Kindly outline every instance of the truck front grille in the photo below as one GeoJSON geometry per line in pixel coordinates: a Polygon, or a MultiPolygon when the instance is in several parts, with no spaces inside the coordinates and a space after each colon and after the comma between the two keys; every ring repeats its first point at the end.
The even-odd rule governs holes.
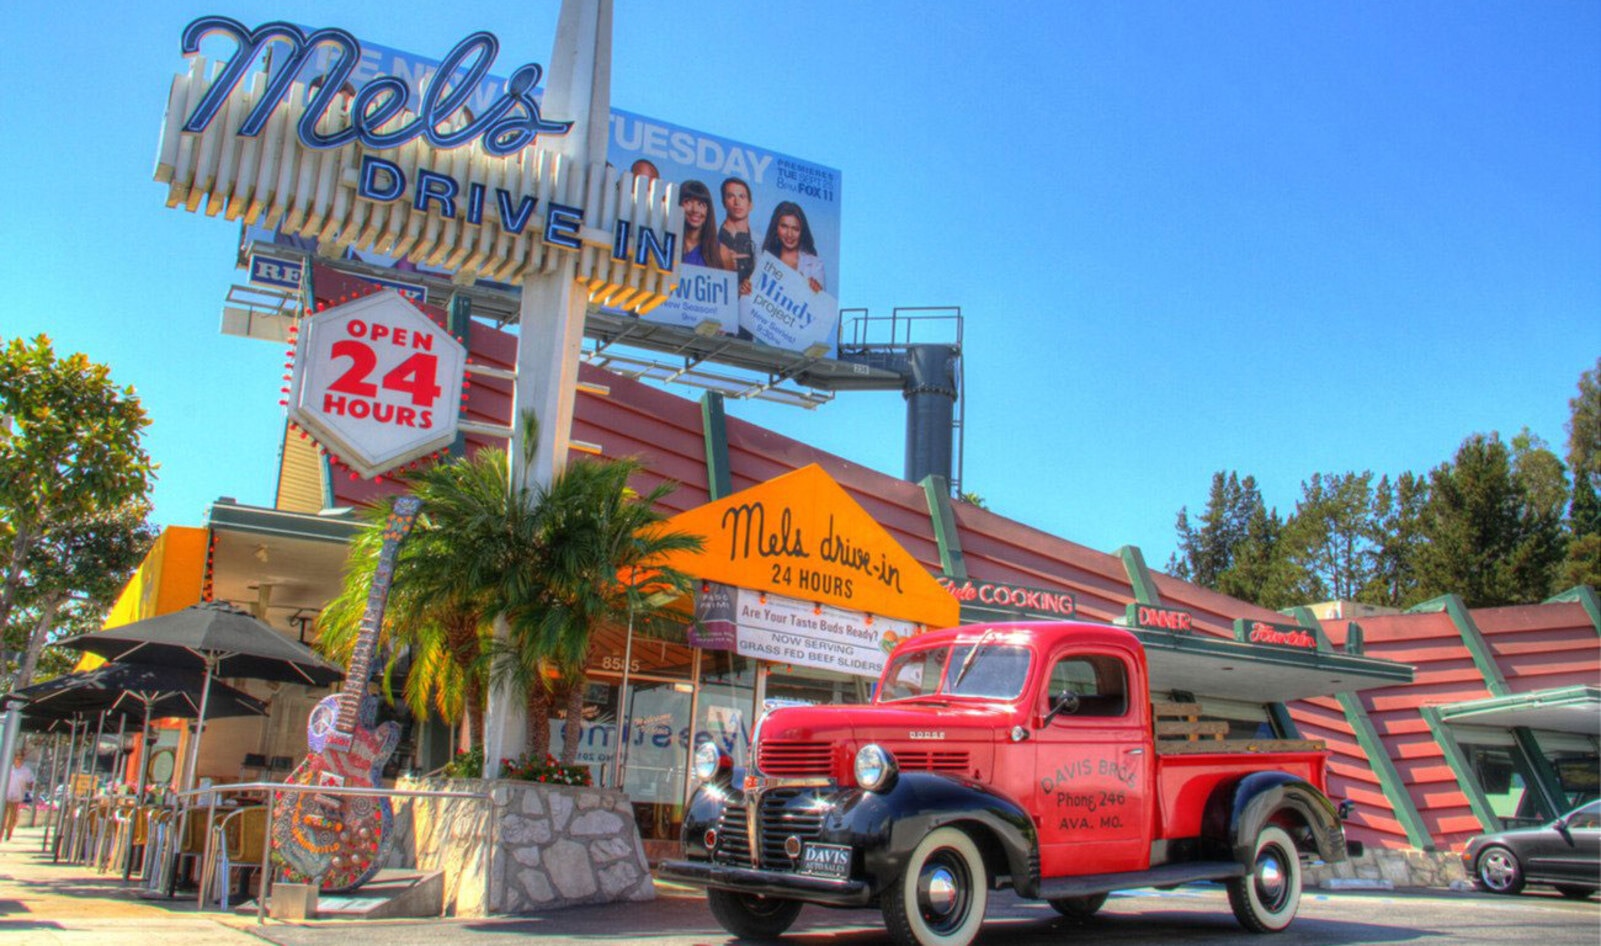
{"type": "Polygon", "coordinates": [[[771,740],[763,740],[759,743],[757,755],[757,767],[763,774],[777,776],[826,776],[830,774],[831,744],[826,742],[807,742],[771,740]]]}
{"type": "Polygon", "coordinates": [[[718,841],[712,856],[716,862],[746,866],[750,866],[750,842],[746,816],[746,806],[730,798],[725,804],[717,825],[718,841]]]}
{"type": "MultiPolygon", "coordinates": [[[[820,837],[822,824],[830,804],[811,788],[773,789],[762,795],[757,820],[760,867],[769,870],[786,872],[795,870],[796,865],[785,852],[785,842],[791,835],[806,843],[820,837]]],[[[753,867],[746,805],[731,799],[725,806],[718,824],[718,842],[712,856],[715,862],[753,867]]]]}
{"type": "MultiPolygon", "coordinates": [[[[757,748],[757,768],[765,775],[784,777],[831,776],[832,744],[823,742],[811,742],[763,740],[757,748]]],[[[900,768],[905,771],[925,771],[967,774],[969,763],[969,753],[959,750],[919,749],[893,749],[900,768]]]]}
{"type": "Polygon", "coordinates": [[[897,763],[902,771],[926,771],[965,774],[968,768],[969,757],[966,751],[909,750],[895,753],[897,763]]]}

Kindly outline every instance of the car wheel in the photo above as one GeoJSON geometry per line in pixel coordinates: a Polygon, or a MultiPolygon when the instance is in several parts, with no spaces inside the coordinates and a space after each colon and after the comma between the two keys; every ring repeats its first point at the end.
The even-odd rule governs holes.
{"type": "Polygon", "coordinates": [[[1228,881],[1227,886],[1230,904],[1236,918],[1243,927],[1255,933],[1277,932],[1286,928],[1296,915],[1301,894],[1302,881],[1299,853],[1289,835],[1278,826],[1268,825],[1258,835],[1251,864],[1246,876],[1228,881]]]}
{"type": "Polygon", "coordinates": [[[1110,894],[1104,893],[1091,895],[1062,898],[1047,901],[1055,910],[1063,916],[1082,919],[1090,917],[1097,913],[1106,902],[1110,894]]]}
{"type": "Polygon", "coordinates": [[[1497,845],[1486,848],[1479,856],[1477,863],[1476,874],[1481,885],[1493,893],[1509,895],[1520,893],[1525,883],[1520,863],[1516,855],[1508,848],[1497,845]]]}
{"type": "Polygon", "coordinates": [[[708,904],[714,917],[724,929],[738,937],[759,940],[770,939],[780,936],[793,924],[803,904],[797,901],[737,893],[713,888],[707,891],[708,904]]]}
{"type": "Polygon", "coordinates": [[[1589,898],[1597,892],[1596,888],[1571,885],[1556,885],[1556,889],[1563,897],[1580,900],[1589,898]]]}
{"type": "Polygon", "coordinates": [[[962,830],[945,826],[929,833],[914,849],[903,872],[882,895],[882,910],[887,930],[900,946],[967,946],[979,931],[987,907],[988,877],[984,862],[973,840],[962,830]]]}

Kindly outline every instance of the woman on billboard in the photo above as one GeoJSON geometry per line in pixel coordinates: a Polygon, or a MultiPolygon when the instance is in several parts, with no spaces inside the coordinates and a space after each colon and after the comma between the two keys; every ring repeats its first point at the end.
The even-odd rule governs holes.
{"type": "Polygon", "coordinates": [[[811,289],[815,292],[826,291],[825,267],[817,252],[810,227],[800,206],[792,201],[784,201],[775,206],[763,246],[763,251],[771,254],[806,278],[811,289]]]}
{"type": "Polygon", "coordinates": [[[684,216],[684,238],[682,263],[717,269],[732,269],[725,261],[718,237],[718,229],[708,187],[700,180],[688,180],[679,189],[679,204],[684,216]]]}

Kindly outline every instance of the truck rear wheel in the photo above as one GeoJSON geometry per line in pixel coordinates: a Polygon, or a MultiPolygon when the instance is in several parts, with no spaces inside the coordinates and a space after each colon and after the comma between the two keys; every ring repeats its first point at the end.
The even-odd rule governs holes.
{"type": "Polygon", "coordinates": [[[932,831],[915,847],[902,874],[886,889],[881,902],[887,930],[900,946],[966,946],[974,939],[984,919],[987,904],[988,878],[984,862],[973,840],[958,828],[944,827],[932,831]]]}
{"type": "Polygon", "coordinates": [[[1277,826],[1267,825],[1259,833],[1247,875],[1229,881],[1227,885],[1230,904],[1239,923],[1246,929],[1255,933],[1279,932],[1286,928],[1296,915],[1301,894],[1302,877],[1298,850],[1288,834],[1277,826]]]}
{"type": "Polygon", "coordinates": [[[1093,916],[1107,901],[1109,894],[1105,893],[1091,895],[1070,897],[1049,900],[1048,902],[1057,912],[1066,917],[1079,918],[1087,918],[1093,916]]]}
{"type": "Polygon", "coordinates": [[[724,929],[738,937],[758,940],[778,937],[790,928],[803,906],[802,902],[733,892],[713,888],[707,890],[708,904],[714,917],[724,929]]]}

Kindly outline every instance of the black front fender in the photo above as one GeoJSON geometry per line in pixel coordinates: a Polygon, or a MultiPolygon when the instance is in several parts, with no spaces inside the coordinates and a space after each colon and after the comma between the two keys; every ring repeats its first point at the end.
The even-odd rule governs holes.
{"type": "Polygon", "coordinates": [[[1323,860],[1330,862],[1344,861],[1347,856],[1346,843],[1336,806],[1318,789],[1303,779],[1285,772],[1270,771],[1253,773],[1235,782],[1219,786],[1209,801],[1203,828],[1205,838],[1226,847],[1234,859],[1242,863],[1251,863],[1259,833],[1269,823],[1305,824],[1307,836],[1297,838],[1298,843],[1309,842],[1323,860]]]}
{"type": "MultiPolygon", "coordinates": [[[[1037,833],[1027,813],[1018,803],[970,780],[926,772],[902,772],[888,792],[816,787],[806,790],[810,798],[826,806],[815,840],[850,847],[854,853],[852,876],[865,881],[874,896],[899,875],[916,846],[929,832],[944,825],[958,825],[973,835],[995,873],[1008,873],[1019,890],[1030,890],[1037,885],[1037,833]]],[[[703,784],[691,798],[684,817],[682,838],[687,859],[708,861],[712,855],[705,843],[706,831],[718,827],[725,807],[731,803],[743,809],[754,800],[733,786],[742,782],[738,771],[732,783],[703,784]]],[[[802,809],[815,802],[800,801],[802,809]]]]}
{"type": "Polygon", "coordinates": [[[971,780],[924,772],[902,772],[892,789],[884,794],[854,790],[841,794],[840,823],[850,834],[852,846],[861,852],[868,879],[876,892],[900,875],[917,845],[928,834],[941,826],[956,825],[972,834],[995,873],[1007,872],[1018,890],[1032,889],[1038,881],[1036,828],[1025,810],[1013,800],[971,780]]]}

